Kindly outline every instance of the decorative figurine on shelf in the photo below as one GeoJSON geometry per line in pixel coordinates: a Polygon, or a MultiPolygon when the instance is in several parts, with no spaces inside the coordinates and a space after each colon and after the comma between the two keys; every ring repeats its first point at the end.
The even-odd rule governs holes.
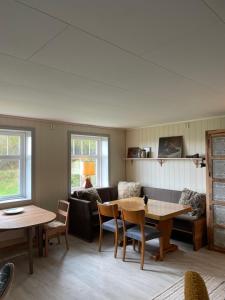
{"type": "Polygon", "coordinates": [[[146,195],[144,195],[143,200],[145,205],[147,205],[148,201],[148,196],[146,195]]]}

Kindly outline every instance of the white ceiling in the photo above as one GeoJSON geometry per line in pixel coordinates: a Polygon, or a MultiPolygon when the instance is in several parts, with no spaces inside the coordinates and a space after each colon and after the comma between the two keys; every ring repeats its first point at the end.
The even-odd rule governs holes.
{"type": "Polygon", "coordinates": [[[225,114],[225,0],[79,0],[0,0],[0,114],[6,114],[42,118],[97,125],[127,128],[209,117],[225,114]]]}

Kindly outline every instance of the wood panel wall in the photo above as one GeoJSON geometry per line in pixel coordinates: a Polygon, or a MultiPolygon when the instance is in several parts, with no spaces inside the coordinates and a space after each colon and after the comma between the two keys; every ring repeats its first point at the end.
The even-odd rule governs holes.
{"type": "MultiPolygon", "coordinates": [[[[126,176],[127,180],[139,181],[142,185],[170,189],[181,190],[185,187],[201,192],[205,192],[206,190],[205,168],[196,168],[192,161],[168,161],[161,167],[157,161],[133,161],[133,163],[126,161],[126,176]]],[[[205,154],[205,130],[224,129],[225,127],[225,117],[221,117],[219,118],[205,119],[203,120],[164,125],[155,127],[150,127],[128,130],[126,133],[126,147],[133,147],[137,146],[141,147],[148,146],[152,147],[152,157],[157,157],[158,153],[158,149],[159,137],[174,136],[178,136],[182,135],[184,140],[184,153],[189,155],[197,153],[201,154],[205,154]]]]}

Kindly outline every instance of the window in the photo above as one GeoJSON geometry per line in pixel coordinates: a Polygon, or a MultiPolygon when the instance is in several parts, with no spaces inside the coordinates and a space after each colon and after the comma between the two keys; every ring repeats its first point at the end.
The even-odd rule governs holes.
{"type": "Polygon", "coordinates": [[[82,163],[85,161],[90,161],[94,162],[95,170],[95,175],[91,175],[91,181],[93,186],[98,187],[108,186],[108,137],[94,136],[81,135],[71,134],[71,193],[77,188],[82,187],[84,179],[82,173],[82,163]]]}
{"type": "Polygon", "coordinates": [[[31,161],[32,139],[32,135],[31,131],[0,129],[0,201],[6,200],[21,199],[31,198],[31,161]]]}

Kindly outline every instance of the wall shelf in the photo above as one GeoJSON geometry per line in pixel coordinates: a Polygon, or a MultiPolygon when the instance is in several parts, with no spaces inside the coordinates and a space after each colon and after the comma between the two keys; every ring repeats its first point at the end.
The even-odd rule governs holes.
{"type": "Polygon", "coordinates": [[[200,163],[204,161],[206,159],[203,157],[199,158],[125,158],[126,161],[131,161],[132,164],[134,160],[135,161],[158,161],[161,166],[167,161],[192,161],[196,167],[197,168],[199,167],[200,163]]]}

